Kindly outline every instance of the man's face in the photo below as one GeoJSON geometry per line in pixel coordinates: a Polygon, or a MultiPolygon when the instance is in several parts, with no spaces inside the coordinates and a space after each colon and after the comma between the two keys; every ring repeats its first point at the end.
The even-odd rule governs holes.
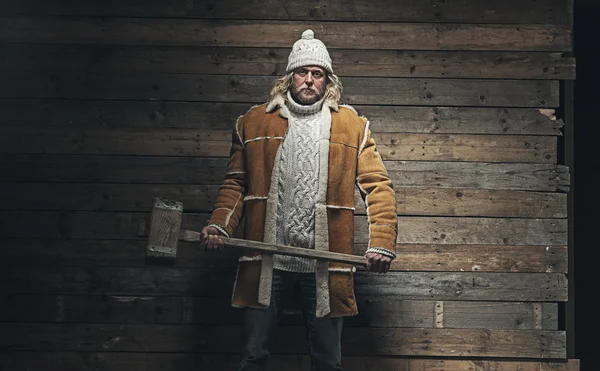
{"type": "Polygon", "coordinates": [[[293,85],[291,90],[291,94],[295,101],[303,105],[310,105],[320,100],[324,96],[327,83],[327,77],[326,72],[323,68],[316,66],[308,66],[296,69],[293,74],[293,85]]]}

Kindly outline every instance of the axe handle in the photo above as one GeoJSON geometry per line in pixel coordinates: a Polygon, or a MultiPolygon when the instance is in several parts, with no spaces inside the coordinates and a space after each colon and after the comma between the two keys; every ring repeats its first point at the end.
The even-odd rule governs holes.
{"type": "MultiPolygon", "coordinates": [[[[362,266],[366,266],[366,258],[361,256],[324,251],[280,245],[270,244],[267,243],[226,237],[221,237],[225,246],[244,249],[266,253],[277,254],[301,257],[316,259],[362,266]]],[[[197,242],[201,241],[201,236],[199,232],[188,230],[181,230],[179,239],[188,242],[197,242]]]]}

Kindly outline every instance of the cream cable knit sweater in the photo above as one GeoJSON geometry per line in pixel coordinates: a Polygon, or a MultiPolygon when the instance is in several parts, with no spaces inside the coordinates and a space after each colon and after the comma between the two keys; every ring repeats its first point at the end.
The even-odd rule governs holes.
{"type": "MultiPolygon", "coordinates": [[[[281,244],[314,249],[315,227],[315,205],[318,186],[318,168],[319,154],[318,147],[319,129],[323,99],[311,105],[306,106],[296,103],[288,92],[286,103],[289,111],[288,124],[288,131],[282,145],[281,160],[279,171],[277,218],[277,243],[281,244]]],[[[315,266],[315,260],[297,257],[274,255],[274,269],[303,273],[314,272],[315,266]]]]}

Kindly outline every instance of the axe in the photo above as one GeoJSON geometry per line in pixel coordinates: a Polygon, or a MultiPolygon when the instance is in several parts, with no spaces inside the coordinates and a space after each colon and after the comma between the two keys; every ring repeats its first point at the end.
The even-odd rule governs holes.
{"type": "MultiPolygon", "coordinates": [[[[172,265],[176,258],[178,241],[197,242],[202,242],[201,232],[181,229],[183,206],[180,202],[155,197],[150,219],[150,227],[148,233],[148,241],[146,251],[146,261],[151,264],[155,262],[158,263],[172,265]]],[[[360,256],[281,245],[270,244],[261,242],[225,237],[221,237],[224,246],[273,254],[278,254],[330,261],[362,266],[366,266],[366,258],[360,256]]]]}

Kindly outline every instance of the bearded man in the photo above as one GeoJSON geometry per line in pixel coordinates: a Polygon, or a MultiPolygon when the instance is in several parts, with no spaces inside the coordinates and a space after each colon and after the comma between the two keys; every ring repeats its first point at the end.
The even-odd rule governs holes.
{"type": "MultiPolygon", "coordinates": [[[[202,231],[203,239],[209,249],[223,248],[221,236],[231,236],[244,215],[244,238],[269,243],[352,254],[354,242],[354,191],[357,186],[366,205],[370,243],[366,251],[367,271],[387,273],[394,257],[397,232],[396,202],[393,186],[372,137],[367,119],[358,115],[352,107],[339,104],[342,93],[342,82],[333,72],[331,59],[326,47],[309,29],[294,44],[288,59],[287,74],[275,81],[268,103],[253,107],[237,120],[232,137],[232,145],[227,172],[216,198],[215,208],[207,225],[202,231]]],[[[312,369],[318,371],[341,370],[341,337],[344,317],[358,314],[354,290],[354,267],[346,264],[290,256],[250,253],[240,257],[231,305],[244,309],[244,347],[237,371],[264,370],[269,356],[268,343],[282,311],[284,293],[295,292],[300,298],[306,326],[312,369]]]]}

